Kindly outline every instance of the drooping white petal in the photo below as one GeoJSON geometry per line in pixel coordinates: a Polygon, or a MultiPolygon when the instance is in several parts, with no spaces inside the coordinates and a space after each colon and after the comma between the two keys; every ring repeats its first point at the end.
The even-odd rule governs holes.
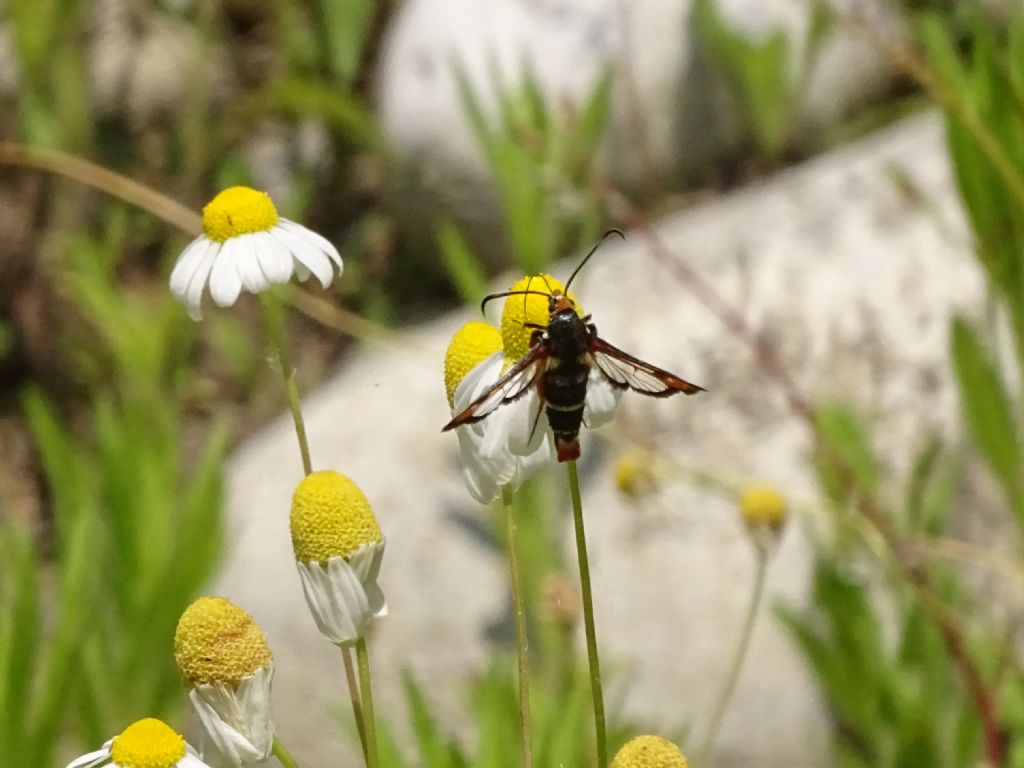
{"type": "Polygon", "coordinates": [[[624,390],[614,386],[597,368],[591,368],[589,376],[583,418],[585,424],[592,429],[602,426],[612,419],[624,390]]]}
{"type": "Polygon", "coordinates": [[[222,246],[211,271],[209,282],[211,295],[217,305],[224,307],[233,305],[237,299],[242,287],[242,282],[237,263],[238,245],[237,238],[232,238],[225,241],[222,246]]]}
{"type": "Polygon", "coordinates": [[[192,278],[204,256],[211,242],[204,236],[199,236],[190,243],[180,255],[172,271],[169,283],[171,291],[179,300],[183,300],[192,278]]]}
{"type": "Polygon", "coordinates": [[[313,274],[317,277],[323,287],[327,288],[333,279],[334,273],[334,268],[328,255],[313,242],[295,235],[293,231],[278,225],[270,231],[282,244],[286,246],[295,260],[306,267],[313,274]]]}
{"type": "Polygon", "coordinates": [[[340,274],[343,268],[343,262],[341,257],[335,246],[328,240],[316,232],[287,219],[279,219],[279,225],[297,236],[301,238],[307,239],[326,254],[331,261],[336,265],[340,274]]]}
{"type": "Polygon", "coordinates": [[[533,390],[514,403],[504,407],[509,411],[508,424],[508,447],[511,453],[518,456],[527,456],[539,450],[545,435],[550,431],[546,413],[541,412],[541,402],[537,392],[533,390]]]}
{"type": "Polygon", "coordinates": [[[257,252],[260,265],[263,272],[271,283],[278,284],[287,282],[291,277],[293,269],[293,261],[290,253],[286,247],[282,244],[269,232],[253,233],[257,243],[257,252]]]}
{"type": "Polygon", "coordinates": [[[263,762],[268,758],[272,747],[273,731],[269,703],[273,674],[273,664],[243,679],[234,690],[224,685],[200,684],[191,689],[188,695],[210,741],[227,764],[238,767],[253,762],[263,762]]]}
{"type": "Polygon", "coordinates": [[[361,636],[369,619],[386,611],[383,595],[376,583],[376,578],[384,548],[383,542],[364,545],[347,561],[341,557],[329,558],[325,566],[318,562],[296,563],[307,604],[320,632],[334,643],[345,645],[353,643],[361,636]],[[366,579],[365,585],[361,577],[366,579]]]}
{"type": "Polygon", "coordinates": [[[243,287],[250,293],[255,294],[264,290],[271,284],[263,272],[259,262],[258,241],[255,233],[247,233],[232,238],[233,252],[238,273],[241,279],[243,287]]]}
{"type": "Polygon", "coordinates": [[[210,240],[208,247],[197,266],[188,285],[185,300],[186,305],[189,315],[195,320],[201,320],[201,303],[203,291],[206,287],[208,278],[219,253],[221,244],[210,240]]]}
{"type": "Polygon", "coordinates": [[[93,768],[109,760],[110,756],[110,751],[112,744],[112,740],[108,740],[101,749],[88,753],[77,758],[67,765],[66,768],[93,768]]]}

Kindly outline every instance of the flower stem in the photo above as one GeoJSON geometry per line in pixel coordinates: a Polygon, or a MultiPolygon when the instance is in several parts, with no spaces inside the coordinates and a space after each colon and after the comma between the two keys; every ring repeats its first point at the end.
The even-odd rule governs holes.
{"type": "Polygon", "coordinates": [[[367,768],[378,768],[379,765],[371,682],[367,645],[364,637],[360,637],[356,642],[356,652],[358,664],[362,702],[362,708],[367,746],[367,768]]]}
{"type": "Polygon", "coordinates": [[[285,341],[284,317],[279,304],[272,298],[263,293],[261,297],[261,305],[267,329],[268,338],[277,360],[283,379],[289,407],[292,416],[305,474],[309,475],[313,471],[306,431],[302,414],[298,389],[285,341]]]}
{"type": "Polygon", "coordinates": [[[727,677],[716,702],[708,728],[697,754],[696,765],[701,766],[706,765],[729,703],[734,692],[750,646],[756,619],[762,601],[768,558],[766,547],[756,546],[757,559],[752,594],[739,639],[727,677]]]}
{"type": "Polygon", "coordinates": [[[506,519],[507,543],[511,584],[516,630],[516,644],[519,690],[519,708],[522,744],[522,760],[523,768],[533,768],[529,691],[529,661],[527,628],[526,624],[525,603],[519,571],[517,548],[517,526],[512,501],[512,491],[505,485],[502,489],[502,498],[506,519]]]}
{"type": "Polygon", "coordinates": [[[272,753],[278,760],[284,768],[299,768],[298,764],[280,740],[275,735],[272,745],[272,753]]]}
{"type": "Polygon", "coordinates": [[[580,490],[576,462],[572,460],[566,463],[572,500],[576,547],[579,565],[586,638],[594,714],[597,749],[597,767],[604,768],[607,764],[607,752],[605,714],[595,627],[591,584],[580,490]]]}
{"type": "Polygon", "coordinates": [[[350,650],[347,646],[339,645],[344,665],[347,683],[355,722],[360,740],[361,748],[365,762],[368,762],[368,750],[365,726],[354,665],[350,650]]]}

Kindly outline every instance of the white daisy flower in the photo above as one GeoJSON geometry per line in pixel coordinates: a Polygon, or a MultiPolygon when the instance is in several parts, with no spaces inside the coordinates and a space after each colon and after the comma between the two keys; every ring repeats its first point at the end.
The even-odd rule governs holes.
{"type": "MultiPolygon", "coordinates": [[[[502,486],[517,487],[530,473],[555,460],[554,444],[545,413],[537,417],[541,404],[537,391],[533,388],[515,402],[497,408],[480,421],[456,428],[467,487],[476,500],[486,503],[497,497],[502,486]]],[[[446,354],[445,378],[453,417],[460,413],[498,381],[503,373],[527,354],[534,329],[529,326],[545,326],[549,318],[549,305],[545,296],[532,294],[508,296],[503,307],[500,330],[485,323],[469,323],[454,335],[446,354]]],[[[589,377],[583,417],[584,424],[592,429],[611,420],[622,393],[596,369],[592,369],[589,377]]],[[[548,294],[565,289],[562,283],[550,275],[523,277],[509,291],[528,290],[548,294]]]]}
{"type": "MultiPolygon", "coordinates": [[[[522,406],[517,403],[505,407],[507,413],[495,413],[478,422],[459,427],[456,431],[460,447],[460,455],[467,491],[479,502],[488,503],[498,497],[503,486],[517,487],[534,471],[545,464],[553,455],[550,437],[545,430],[538,429],[540,443],[524,455],[514,455],[508,448],[507,434],[503,430],[513,414],[519,415],[522,406]]],[[[452,415],[458,414],[496,382],[510,363],[502,349],[501,333],[494,326],[481,322],[469,322],[452,337],[445,355],[445,383],[452,415]]]]}
{"type": "Polygon", "coordinates": [[[272,655],[262,632],[249,614],[226,599],[218,597],[201,597],[192,603],[181,616],[174,638],[175,658],[188,691],[188,697],[203,726],[207,736],[226,763],[236,767],[267,760],[273,747],[274,729],[270,712],[270,694],[273,675],[272,655]]]}
{"type": "Polygon", "coordinates": [[[351,645],[361,638],[370,619],[387,616],[387,603],[377,581],[385,546],[385,541],[368,500],[352,479],[332,470],[311,473],[301,481],[294,492],[290,516],[290,529],[297,566],[307,605],[320,632],[336,645],[351,645]]]}
{"type": "Polygon", "coordinates": [[[104,743],[101,749],[83,755],[69,763],[67,768],[97,768],[101,766],[111,766],[115,768],[137,768],[142,765],[148,768],[210,768],[199,757],[195,749],[186,743],[183,737],[161,721],[153,718],[146,718],[131,725],[120,734],[104,743]]]}
{"type": "Polygon", "coordinates": [[[204,207],[202,217],[204,234],[196,238],[180,255],[170,277],[170,287],[173,294],[185,304],[191,317],[199,321],[202,294],[207,283],[215,303],[223,308],[233,305],[242,290],[255,294],[265,290],[272,285],[288,282],[294,274],[304,281],[313,273],[325,289],[332,282],[336,269],[340,274],[343,264],[337,249],[322,236],[292,221],[280,217],[268,194],[244,186],[236,186],[222,191],[204,207]]]}

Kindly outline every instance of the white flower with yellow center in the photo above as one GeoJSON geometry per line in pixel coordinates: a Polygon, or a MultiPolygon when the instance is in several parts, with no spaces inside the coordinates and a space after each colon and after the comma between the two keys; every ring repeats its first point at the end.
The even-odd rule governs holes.
{"type": "Polygon", "coordinates": [[[191,604],[182,615],[177,626],[174,641],[175,658],[193,706],[210,740],[224,759],[232,766],[264,761],[270,756],[274,734],[270,710],[270,694],[273,675],[272,655],[262,631],[249,614],[226,599],[218,597],[201,597],[191,604]]]}
{"type": "Polygon", "coordinates": [[[161,721],[153,718],[146,718],[131,725],[120,734],[103,744],[101,749],[81,756],[68,764],[67,768],[97,768],[101,766],[111,766],[115,768],[210,768],[199,757],[195,749],[186,743],[183,737],[161,721]]]}
{"type": "MultiPolygon", "coordinates": [[[[500,331],[484,323],[469,323],[457,332],[450,343],[445,362],[445,381],[453,416],[461,412],[497,382],[506,371],[528,353],[535,326],[546,326],[550,316],[547,295],[565,290],[562,282],[549,275],[536,275],[521,278],[509,290],[534,292],[506,297],[502,311],[500,331]]],[[[546,416],[537,414],[541,404],[537,390],[533,388],[520,399],[498,408],[481,420],[458,428],[461,456],[468,490],[478,501],[487,502],[496,498],[502,486],[516,487],[534,470],[554,460],[554,446],[546,416]]],[[[583,418],[584,425],[593,428],[604,425],[612,416],[622,393],[598,371],[592,368],[588,382],[583,418]]],[[[584,315],[574,297],[569,294],[578,314],[584,315]]]]}
{"type": "Polygon", "coordinates": [[[314,472],[302,480],[294,492],[290,516],[291,537],[298,570],[307,604],[320,632],[337,645],[351,645],[362,636],[370,619],[384,617],[388,612],[385,597],[377,582],[385,545],[385,541],[368,500],[352,479],[332,470],[314,472]]]}
{"type": "Polygon", "coordinates": [[[272,285],[288,282],[294,273],[301,281],[314,274],[325,289],[332,282],[335,272],[342,270],[342,260],[336,248],[322,236],[292,221],[280,217],[268,194],[244,186],[236,186],[222,191],[204,207],[202,219],[204,234],[198,237],[182,252],[171,274],[170,287],[173,294],[186,305],[189,313],[196,320],[200,319],[200,303],[205,286],[209,284],[210,293],[217,306],[232,306],[243,289],[255,295],[272,285]]]}

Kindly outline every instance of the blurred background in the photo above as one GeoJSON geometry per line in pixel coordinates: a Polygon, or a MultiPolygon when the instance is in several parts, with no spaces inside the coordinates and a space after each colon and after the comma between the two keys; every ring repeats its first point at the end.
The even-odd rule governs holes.
{"type": "MultiPolygon", "coordinates": [[[[717,742],[695,766],[1024,766],[1020,524],[1024,521],[1024,225],[1024,21],[1014,0],[491,0],[0,0],[0,750],[13,766],[57,766],[148,714],[191,728],[169,644],[180,612],[198,593],[222,593],[254,613],[278,657],[279,731],[307,767],[356,755],[340,671],[305,615],[285,529],[290,494],[301,473],[278,371],[269,360],[257,303],[249,297],[194,324],[167,290],[167,275],[190,236],[174,226],[173,200],[197,212],[220,189],[240,183],[268,191],[281,212],[330,238],[345,258],[344,274],[327,290],[308,284],[287,290],[289,347],[308,411],[315,464],[348,472],[366,489],[390,541],[384,580],[393,608],[378,641],[387,766],[517,766],[516,708],[500,519],[462,491],[455,440],[438,432],[447,419],[441,364],[448,339],[486,293],[541,270],[563,277],[609,226],[625,229],[628,241],[602,251],[575,285],[606,339],[708,387],[698,401],[628,404],[615,426],[586,439],[584,462],[602,644],[606,640],[614,743],[653,728],[694,751],[708,729],[752,597],[759,608],[752,644],[717,742]],[[750,482],[772,482],[787,500],[790,521],[768,558],[749,537],[737,500],[750,482]]],[[[593,765],[563,480],[552,471],[520,493],[534,649],[539,766],[593,765]]]]}

